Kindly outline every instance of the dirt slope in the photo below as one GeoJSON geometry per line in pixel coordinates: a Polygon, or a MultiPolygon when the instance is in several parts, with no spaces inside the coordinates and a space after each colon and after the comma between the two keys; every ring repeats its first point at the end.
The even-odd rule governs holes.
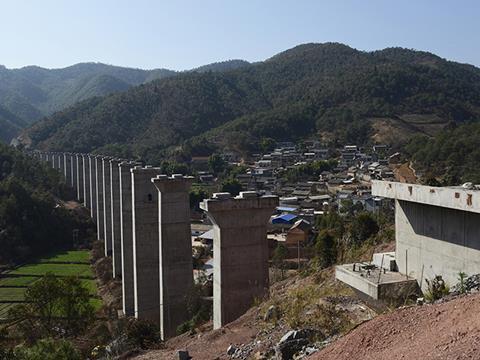
{"type": "Polygon", "coordinates": [[[351,360],[418,359],[426,360],[457,359],[480,359],[480,294],[474,294],[455,299],[449,302],[440,304],[411,307],[380,316],[360,326],[350,333],[309,358],[313,360],[351,360]]]}

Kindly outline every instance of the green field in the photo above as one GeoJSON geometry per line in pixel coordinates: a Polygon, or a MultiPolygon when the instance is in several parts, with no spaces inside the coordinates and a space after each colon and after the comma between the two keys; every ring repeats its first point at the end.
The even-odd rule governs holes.
{"type": "Polygon", "coordinates": [[[59,277],[66,276],[79,276],[83,285],[87,288],[92,297],[90,301],[97,310],[102,306],[102,301],[97,297],[97,288],[93,271],[90,265],[90,253],[86,250],[74,251],[60,252],[41,259],[34,263],[27,264],[17,268],[5,274],[0,279],[0,319],[5,317],[9,309],[16,304],[9,301],[20,301],[24,300],[24,295],[27,288],[40,279],[44,274],[51,273],[59,277]]]}
{"type": "Polygon", "coordinates": [[[11,277],[1,278],[0,281],[0,286],[28,286],[39,279],[39,277],[20,276],[22,277],[11,277]]]}
{"type": "Polygon", "coordinates": [[[90,255],[88,251],[67,251],[52,255],[52,256],[40,259],[39,263],[40,262],[45,263],[52,263],[61,262],[59,263],[67,262],[71,262],[89,264],[90,255]]]}
{"type": "Polygon", "coordinates": [[[37,263],[23,266],[17,269],[12,271],[11,274],[20,275],[44,275],[48,273],[52,273],[58,276],[76,276],[93,278],[93,272],[89,264],[63,264],[37,263]]]}

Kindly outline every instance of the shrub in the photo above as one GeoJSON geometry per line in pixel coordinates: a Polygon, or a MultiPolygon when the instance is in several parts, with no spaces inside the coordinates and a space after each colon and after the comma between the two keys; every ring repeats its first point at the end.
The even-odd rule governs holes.
{"type": "Polygon", "coordinates": [[[428,301],[432,302],[442,298],[443,297],[449,293],[449,287],[444,281],[441,275],[437,275],[431,280],[425,279],[427,284],[427,290],[425,294],[425,299],[428,301]]]}

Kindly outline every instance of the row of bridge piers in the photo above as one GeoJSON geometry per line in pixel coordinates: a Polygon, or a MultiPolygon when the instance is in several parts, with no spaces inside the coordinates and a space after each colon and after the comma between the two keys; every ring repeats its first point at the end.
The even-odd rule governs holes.
{"type": "MultiPolygon", "coordinates": [[[[112,257],[112,276],[122,281],[123,314],[159,324],[162,340],[176,335],[177,326],[188,320],[187,300],[194,283],[193,275],[189,193],[193,178],[177,174],[172,176],[163,175],[159,168],[142,165],[138,163],[99,155],[33,151],[33,156],[47,163],[62,174],[66,183],[75,190],[77,200],[90,210],[91,218],[97,226],[97,239],[104,242],[105,256],[112,257]]],[[[213,282],[213,328],[219,328],[241,316],[257,299],[265,296],[269,286],[267,232],[268,221],[279,200],[274,196],[259,196],[254,192],[244,192],[234,198],[228,193],[217,193],[210,199],[205,199],[200,205],[213,224],[214,237],[213,246],[214,261],[213,282]]]]}

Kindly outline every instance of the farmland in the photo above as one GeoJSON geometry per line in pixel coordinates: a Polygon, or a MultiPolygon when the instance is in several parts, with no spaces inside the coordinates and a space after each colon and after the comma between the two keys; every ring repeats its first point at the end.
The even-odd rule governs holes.
{"type": "Polygon", "coordinates": [[[96,283],[89,259],[90,255],[88,250],[79,250],[54,253],[35,262],[29,263],[2,274],[0,278],[0,319],[4,318],[7,314],[9,309],[16,304],[24,301],[24,294],[28,287],[48,273],[61,277],[70,276],[78,276],[81,280],[82,284],[88,289],[91,297],[91,302],[96,308],[100,308],[102,304],[100,299],[97,296],[97,288],[96,283]]]}

